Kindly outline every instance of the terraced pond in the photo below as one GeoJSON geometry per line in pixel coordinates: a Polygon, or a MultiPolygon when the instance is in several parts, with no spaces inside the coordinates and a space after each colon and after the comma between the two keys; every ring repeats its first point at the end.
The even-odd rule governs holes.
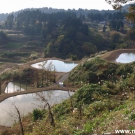
{"type": "MultiPolygon", "coordinates": [[[[0,125],[10,126],[15,122],[16,118],[16,114],[17,114],[13,105],[14,104],[18,107],[22,115],[28,114],[28,113],[33,111],[33,109],[38,108],[43,108],[43,103],[40,102],[35,99],[37,99],[37,95],[36,93],[32,93],[30,94],[19,95],[17,96],[11,97],[0,103],[0,125]]],[[[57,104],[63,101],[64,100],[69,98],[69,95],[67,91],[55,90],[50,90],[52,91],[47,91],[39,92],[44,95],[45,99],[47,99],[50,104],[52,105],[57,104]]],[[[70,92],[70,95],[73,95],[74,93],[75,92],[70,92]]]]}
{"type": "Polygon", "coordinates": [[[65,62],[58,60],[47,60],[47,63],[45,64],[46,61],[36,63],[31,65],[33,67],[39,69],[47,68],[51,62],[54,66],[53,65],[51,70],[54,70],[55,67],[56,72],[68,72],[72,70],[72,69],[78,65],[77,63],[71,62],[65,62]]]}
{"type": "Polygon", "coordinates": [[[123,53],[121,54],[120,54],[118,58],[117,57],[116,62],[121,63],[129,63],[135,61],[135,53],[123,53]]]}
{"type": "MultiPolygon", "coordinates": [[[[13,105],[14,104],[18,107],[22,115],[26,115],[28,112],[32,112],[34,108],[43,108],[43,104],[35,99],[37,98],[37,93],[31,93],[29,94],[20,95],[12,97],[11,97],[5,100],[0,103],[0,125],[11,126],[16,120],[16,118],[15,117],[11,117],[16,113],[15,110],[15,109],[13,105]]],[[[79,64],[77,64],[73,62],[65,62],[57,60],[49,60],[46,62],[41,62],[30,65],[35,68],[42,69],[48,68],[48,67],[50,63],[53,65],[51,69],[52,70],[56,69],[56,72],[68,72],[72,70],[72,69],[78,65],[79,64]]],[[[48,101],[51,105],[57,104],[70,97],[68,91],[56,90],[52,90],[50,91],[43,91],[42,93],[44,96],[48,101]]],[[[24,90],[26,86],[20,88],[20,84],[15,83],[13,82],[9,82],[8,85],[5,90],[5,93],[11,93],[20,91],[24,91],[24,90]]],[[[70,92],[70,95],[74,94],[74,92],[70,92]]],[[[60,83],[62,83],[61,81],[60,83]]]]}

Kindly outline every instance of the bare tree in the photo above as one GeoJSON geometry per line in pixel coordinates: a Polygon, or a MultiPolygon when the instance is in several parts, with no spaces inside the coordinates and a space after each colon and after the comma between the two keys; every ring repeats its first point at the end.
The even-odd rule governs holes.
{"type": "Polygon", "coordinates": [[[15,123],[17,119],[18,122],[19,120],[20,130],[21,134],[24,135],[24,130],[22,122],[22,117],[20,112],[18,108],[15,104],[16,103],[12,103],[13,107],[14,107],[16,112],[8,111],[4,110],[10,117],[14,119],[15,123]],[[17,114],[16,115],[16,113],[17,113],[17,114]]]}
{"type": "Polygon", "coordinates": [[[38,65],[41,67],[41,76],[40,74],[41,80],[41,84],[42,88],[44,85],[44,81],[45,77],[46,67],[47,61],[43,61],[45,62],[41,62],[43,63],[38,65]]]}
{"type": "Polygon", "coordinates": [[[19,125],[20,123],[20,128],[22,135],[24,135],[24,130],[22,122],[22,118],[19,110],[15,104],[13,104],[14,108],[15,108],[18,115],[19,125]]]}
{"type": "Polygon", "coordinates": [[[47,71],[49,76],[48,79],[49,80],[54,83],[56,82],[56,77],[55,79],[56,75],[55,76],[56,69],[54,64],[51,63],[53,62],[50,62],[47,67],[47,71]],[[49,79],[49,77],[50,77],[50,78],[49,79]]]}
{"type": "Polygon", "coordinates": [[[40,82],[42,87],[44,86],[44,81],[45,81],[47,85],[49,85],[47,84],[53,80],[53,82],[55,82],[55,66],[51,63],[53,62],[51,62],[47,64],[47,61],[45,61],[41,64],[38,65],[41,67],[40,77],[38,78],[40,78],[40,82]],[[53,79],[52,78],[53,76],[53,79]]]}
{"type": "Polygon", "coordinates": [[[44,104],[44,108],[45,110],[46,106],[48,107],[49,115],[51,119],[51,120],[50,124],[55,127],[54,117],[52,112],[50,103],[48,101],[44,96],[43,93],[36,93],[37,97],[36,99],[39,101],[43,102],[44,104]]]}
{"type": "Polygon", "coordinates": [[[70,101],[71,109],[72,112],[74,109],[72,96],[70,94],[69,86],[71,85],[67,84],[68,93],[70,101]]]}
{"type": "Polygon", "coordinates": [[[53,81],[55,84],[56,80],[56,75],[55,74],[56,70],[55,65],[53,65],[53,73],[54,79],[53,81]]]}

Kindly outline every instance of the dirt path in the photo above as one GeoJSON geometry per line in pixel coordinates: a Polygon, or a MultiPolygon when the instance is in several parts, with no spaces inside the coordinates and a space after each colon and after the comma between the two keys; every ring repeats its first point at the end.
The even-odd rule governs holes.
{"type": "Polygon", "coordinates": [[[101,56],[101,58],[102,58],[108,61],[115,62],[119,55],[123,53],[135,53],[135,49],[118,49],[120,50],[116,50],[108,52],[101,56]]]}
{"type": "Polygon", "coordinates": [[[57,83],[62,82],[64,82],[68,77],[69,73],[66,73],[61,77],[62,78],[58,80],[57,83]]]}

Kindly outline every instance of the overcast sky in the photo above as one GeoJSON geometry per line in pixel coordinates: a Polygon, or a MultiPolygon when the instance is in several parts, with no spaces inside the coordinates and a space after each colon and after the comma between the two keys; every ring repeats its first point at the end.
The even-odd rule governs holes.
{"type": "Polygon", "coordinates": [[[112,9],[111,5],[108,4],[104,1],[106,0],[0,0],[0,13],[8,13],[16,11],[27,8],[38,8],[47,7],[66,9],[74,9],[72,8],[76,9],[80,8],[85,9],[97,9],[101,10],[103,9],[107,10],[108,9],[112,9]]]}

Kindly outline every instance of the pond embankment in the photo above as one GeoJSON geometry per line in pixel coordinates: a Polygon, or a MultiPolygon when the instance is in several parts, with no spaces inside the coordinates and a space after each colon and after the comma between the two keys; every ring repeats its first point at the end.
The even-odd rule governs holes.
{"type": "Polygon", "coordinates": [[[119,56],[120,54],[125,53],[135,53],[135,49],[117,49],[119,50],[115,50],[108,52],[101,56],[101,58],[103,58],[105,60],[113,62],[116,62],[116,60],[119,56]]]}
{"type": "Polygon", "coordinates": [[[66,91],[71,90],[69,91],[75,92],[76,90],[76,88],[72,88],[62,87],[56,84],[55,85],[44,88],[38,88],[25,91],[16,92],[12,93],[10,93],[6,94],[8,93],[0,95],[0,102],[1,102],[6,99],[10,97],[11,97],[24,94],[33,93],[45,91],[50,90],[60,90],[64,91],[65,90],[66,91]]]}

